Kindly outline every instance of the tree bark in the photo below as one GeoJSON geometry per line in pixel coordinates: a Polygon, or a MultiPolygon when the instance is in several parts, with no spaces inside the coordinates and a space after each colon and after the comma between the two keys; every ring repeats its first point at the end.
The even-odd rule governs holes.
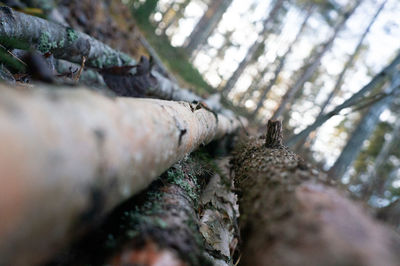
{"type": "Polygon", "coordinates": [[[231,254],[235,250],[234,245],[237,241],[238,232],[237,223],[237,197],[233,193],[229,184],[232,180],[224,179],[214,172],[221,170],[218,166],[213,166],[207,154],[196,152],[169,168],[157,181],[152,183],[149,189],[118,206],[107,219],[105,223],[69,249],[60,253],[48,264],[53,265],[145,265],[231,265],[231,254]]]}
{"type": "Polygon", "coordinates": [[[311,16],[313,11],[313,7],[311,6],[309,7],[308,7],[306,15],[302,24],[295,38],[290,44],[287,50],[278,60],[278,64],[275,70],[273,79],[269,82],[266,88],[262,90],[262,94],[261,94],[255,110],[253,112],[253,117],[255,117],[259,111],[263,104],[268,93],[272,88],[272,87],[276,82],[285,64],[286,60],[288,56],[292,51],[295,44],[297,43],[305,29],[308,21],[311,16]]]}
{"type": "Polygon", "coordinates": [[[354,94],[348,99],[328,113],[322,116],[318,119],[312,124],[298,134],[290,138],[287,142],[287,146],[292,146],[296,144],[300,140],[322,125],[328,120],[332,117],[336,115],[342,110],[346,108],[350,107],[358,102],[364,96],[371,91],[377,87],[395,72],[397,67],[400,63],[400,52],[391,62],[388,66],[387,66],[380,72],[372,78],[370,82],[361,88],[358,92],[354,94]]]}
{"type": "Polygon", "coordinates": [[[206,42],[208,38],[212,33],[217,26],[223,15],[233,0],[215,0],[210,2],[210,4],[207,10],[195,27],[189,37],[185,46],[185,50],[188,56],[191,56],[197,48],[206,42]]]}
{"type": "Polygon", "coordinates": [[[239,191],[240,225],[243,244],[241,248],[241,265],[314,265],[328,266],[339,265],[398,265],[400,257],[398,251],[400,240],[393,232],[374,221],[358,206],[346,198],[342,193],[330,186],[326,175],[319,172],[286,148],[278,145],[274,148],[266,148],[266,142],[272,141],[268,137],[252,139],[235,156],[232,163],[236,187],[239,191]]]}
{"type": "Polygon", "coordinates": [[[110,98],[91,91],[80,89],[44,89],[26,90],[11,88],[1,85],[0,136],[2,147],[0,154],[0,177],[2,185],[0,196],[0,265],[25,265],[39,263],[69,240],[84,231],[118,203],[143,189],[153,180],[174,163],[198,147],[235,130],[241,123],[208,111],[204,106],[180,102],[172,102],[152,99],[110,98]]]}
{"type": "Polygon", "coordinates": [[[394,76],[390,87],[383,93],[386,93],[381,99],[376,102],[366,111],[361,120],[356,128],[352,133],[350,138],[332,167],[328,170],[332,178],[339,180],[346,172],[348,168],[356,158],[360,152],[364,141],[369,138],[376,126],[379,121],[379,117],[383,110],[389,106],[394,99],[399,93],[400,88],[400,72],[398,77],[394,76]]]}
{"type": "Polygon", "coordinates": [[[247,66],[250,62],[256,52],[263,43],[268,32],[271,28],[271,24],[276,18],[285,1],[286,0],[276,0],[276,1],[270,12],[268,16],[263,23],[263,31],[259,34],[259,38],[254,42],[247,52],[246,56],[240,63],[238,67],[229,79],[226,84],[222,90],[223,94],[227,95],[233,88],[247,66]]]}
{"type": "Polygon", "coordinates": [[[295,82],[293,86],[290,87],[283,97],[278,107],[274,113],[271,119],[275,119],[280,118],[283,113],[288,109],[288,105],[292,102],[295,95],[304,85],[304,83],[310,79],[319,66],[322,58],[331,48],[336,38],[340,31],[344,28],[345,24],[363,0],[357,0],[356,2],[350,10],[346,12],[341,20],[336,26],[332,35],[325,43],[321,45],[320,50],[309,65],[299,77],[295,82]]]}
{"type": "MultiPolygon", "coordinates": [[[[126,54],[115,50],[110,47],[86,34],[61,25],[44,20],[40,18],[27,15],[12,10],[6,7],[0,7],[0,41],[5,45],[13,48],[26,50],[32,46],[42,52],[51,52],[55,58],[61,59],[81,65],[83,55],[86,57],[86,66],[95,68],[95,69],[126,65],[135,65],[137,62],[126,54]]],[[[207,101],[186,89],[181,89],[178,85],[162,75],[153,69],[152,73],[157,82],[157,86],[148,88],[148,93],[159,98],[171,100],[194,102],[207,101]]],[[[219,110],[213,110],[218,112],[219,110]]]]}

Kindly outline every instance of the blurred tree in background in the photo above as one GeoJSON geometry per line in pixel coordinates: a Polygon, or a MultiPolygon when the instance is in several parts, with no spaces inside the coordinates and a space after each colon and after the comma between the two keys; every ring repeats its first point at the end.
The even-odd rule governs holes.
{"type": "MultiPolygon", "coordinates": [[[[221,0],[217,1],[195,0],[191,1],[145,0],[131,2],[134,15],[139,22],[153,25],[153,34],[179,52],[172,65],[184,61],[188,63],[182,73],[192,68],[202,73],[186,85],[197,88],[207,83],[208,93],[221,93],[226,104],[256,122],[265,122],[268,118],[283,119],[288,144],[345,183],[358,196],[370,202],[374,206],[380,205],[376,201],[386,199],[384,206],[397,198],[399,185],[399,120],[395,114],[399,112],[398,105],[399,98],[396,67],[400,64],[396,56],[398,47],[392,42],[400,36],[400,27],[395,9],[400,7],[398,1],[392,0],[375,1],[371,0],[344,1],[324,0],[281,0],[261,1],[255,0],[244,3],[237,0],[221,0]]],[[[164,61],[171,61],[167,56],[163,56],[164,61]]],[[[147,36],[146,27],[141,27],[147,36]]],[[[153,42],[153,46],[162,45],[153,42]]]]}

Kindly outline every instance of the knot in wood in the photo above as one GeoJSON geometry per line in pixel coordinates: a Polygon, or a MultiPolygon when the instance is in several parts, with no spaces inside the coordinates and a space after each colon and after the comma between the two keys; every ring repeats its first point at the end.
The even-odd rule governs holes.
{"type": "Polygon", "coordinates": [[[282,140],[282,126],[281,121],[277,120],[276,121],[270,120],[269,119],[267,126],[267,130],[265,146],[268,148],[274,148],[278,149],[283,147],[282,140]]]}

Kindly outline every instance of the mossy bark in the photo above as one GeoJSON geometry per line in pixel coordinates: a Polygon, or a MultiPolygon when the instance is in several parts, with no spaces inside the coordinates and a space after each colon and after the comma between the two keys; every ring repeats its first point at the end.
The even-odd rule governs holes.
{"type": "Polygon", "coordinates": [[[121,205],[108,217],[103,225],[67,250],[57,255],[48,265],[142,265],[231,265],[231,255],[235,250],[237,239],[237,230],[236,223],[237,211],[236,198],[231,189],[230,181],[220,177],[215,171],[218,170],[206,153],[196,152],[173,166],[167,171],[145,191],[128,200],[121,205]]]}
{"type": "Polygon", "coordinates": [[[241,214],[240,223],[243,245],[241,250],[242,256],[241,265],[366,265],[398,265],[400,258],[398,252],[400,245],[399,238],[390,230],[377,223],[371,218],[358,206],[349,200],[340,192],[329,184],[326,176],[310,166],[295,154],[285,147],[267,148],[266,144],[272,141],[264,138],[252,139],[237,153],[232,162],[236,185],[240,192],[239,204],[241,214]]]}
{"type": "MultiPolygon", "coordinates": [[[[64,60],[81,65],[83,55],[86,57],[86,61],[85,66],[92,67],[96,69],[127,65],[135,65],[136,61],[128,55],[114,49],[100,41],[82,32],[36,17],[27,15],[13,10],[7,7],[0,7],[0,39],[1,43],[9,48],[28,50],[32,47],[44,53],[51,52],[55,58],[64,60]]],[[[157,86],[147,88],[148,94],[161,99],[193,102],[208,101],[173,82],[155,70],[151,71],[157,82],[157,86]]],[[[218,112],[223,111],[228,112],[218,103],[217,108],[212,110],[218,112]]],[[[234,118],[233,114],[229,114],[233,120],[234,118]]],[[[131,73],[134,74],[135,70],[134,68],[131,73]]],[[[216,106],[214,103],[209,106],[216,106]]]]}

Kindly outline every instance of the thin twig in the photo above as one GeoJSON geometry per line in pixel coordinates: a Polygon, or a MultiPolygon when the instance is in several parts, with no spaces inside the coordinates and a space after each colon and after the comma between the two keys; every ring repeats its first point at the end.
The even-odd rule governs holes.
{"type": "Polygon", "coordinates": [[[234,265],[235,266],[237,266],[239,263],[241,258],[241,254],[240,253],[239,257],[234,265]]]}
{"type": "Polygon", "coordinates": [[[27,64],[15,55],[5,47],[1,44],[0,43],[0,47],[4,49],[4,50],[18,61],[24,65],[27,66],[27,64]]]}
{"type": "Polygon", "coordinates": [[[86,60],[86,56],[83,56],[82,59],[81,66],[74,78],[75,81],[78,81],[80,78],[82,72],[84,68],[86,60]]]}

